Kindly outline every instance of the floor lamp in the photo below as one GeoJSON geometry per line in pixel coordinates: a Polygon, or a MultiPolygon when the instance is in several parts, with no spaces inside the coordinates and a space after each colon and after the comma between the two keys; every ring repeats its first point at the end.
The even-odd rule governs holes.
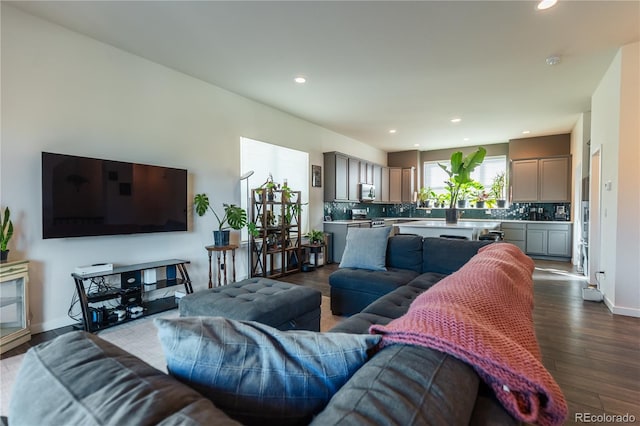
{"type": "MultiPolygon", "coordinates": [[[[251,170],[242,175],[240,178],[240,181],[246,180],[247,207],[248,216],[251,214],[250,210],[251,206],[249,188],[249,177],[253,175],[255,171],[251,170]]],[[[248,232],[247,249],[247,278],[251,277],[251,266],[252,261],[251,258],[251,238],[248,232]]],[[[248,220],[252,219],[252,217],[248,217],[248,220]]]]}

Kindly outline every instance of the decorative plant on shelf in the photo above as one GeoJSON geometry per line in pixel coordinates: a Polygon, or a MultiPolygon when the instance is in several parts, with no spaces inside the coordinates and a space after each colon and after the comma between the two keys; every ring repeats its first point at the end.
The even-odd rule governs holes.
{"type": "Polygon", "coordinates": [[[443,208],[444,207],[448,204],[450,199],[450,195],[447,191],[443,193],[439,194],[436,197],[436,205],[443,208]]]}
{"type": "Polygon", "coordinates": [[[447,189],[450,195],[449,205],[449,209],[446,213],[446,219],[447,223],[457,223],[457,211],[455,207],[460,193],[461,186],[472,181],[471,172],[479,165],[483,162],[486,154],[486,149],[480,146],[477,150],[464,157],[462,151],[457,151],[452,154],[450,160],[450,168],[443,164],[437,163],[449,176],[449,180],[445,182],[447,185],[447,189]]]}
{"type": "Polygon", "coordinates": [[[419,206],[422,207],[429,207],[429,203],[431,199],[436,199],[437,195],[436,194],[430,187],[426,188],[425,187],[421,187],[418,193],[417,197],[419,202],[419,206]]]}
{"type": "Polygon", "coordinates": [[[491,193],[492,197],[496,200],[498,208],[504,208],[506,204],[506,200],[504,194],[506,184],[505,171],[496,174],[493,179],[491,186],[491,193]]]}
{"type": "Polygon", "coordinates": [[[214,245],[219,246],[229,245],[229,229],[240,230],[247,224],[247,215],[245,210],[234,204],[223,204],[224,214],[221,218],[211,206],[209,198],[206,194],[202,193],[194,196],[194,207],[197,214],[202,217],[209,209],[213,213],[217,220],[219,226],[217,231],[213,231],[214,235],[214,245]]]}
{"type": "Polygon", "coordinates": [[[6,207],[3,215],[0,215],[1,230],[0,231],[0,260],[7,260],[9,250],[8,250],[7,246],[13,235],[14,230],[12,222],[10,219],[10,209],[6,207]]]}
{"type": "Polygon", "coordinates": [[[324,242],[324,232],[317,230],[312,230],[308,232],[309,243],[312,244],[323,244],[324,242]]]}

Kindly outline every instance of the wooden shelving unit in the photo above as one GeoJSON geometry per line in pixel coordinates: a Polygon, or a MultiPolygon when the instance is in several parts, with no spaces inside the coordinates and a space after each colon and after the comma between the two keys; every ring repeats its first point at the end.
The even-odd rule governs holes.
{"type": "Polygon", "coordinates": [[[256,224],[259,235],[251,238],[252,268],[252,277],[263,277],[274,278],[300,271],[301,259],[301,196],[300,191],[291,191],[259,189],[252,189],[251,220],[256,224]]]}

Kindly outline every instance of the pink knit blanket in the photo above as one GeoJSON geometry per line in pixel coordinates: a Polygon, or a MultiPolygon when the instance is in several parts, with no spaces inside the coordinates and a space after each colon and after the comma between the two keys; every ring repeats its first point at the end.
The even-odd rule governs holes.
{"type": "Polygon", "coordinates": [[[444,279],[416,298],[405,315],[394,320],[386,326],[372,325],[369,332],[383,335],[382,346],[398,343],[421,345],[447,353],[471,365],[482,379],[493,389],[499,401],[514,417],[524,422],[546,425],[562,424],[567,415],[567,405],[561,390],[553,378],[541,363],[541,356],[533,325],[533,261],[514,245],[507,243],[496,243],[484,247],[462,268],[444,279]]]}

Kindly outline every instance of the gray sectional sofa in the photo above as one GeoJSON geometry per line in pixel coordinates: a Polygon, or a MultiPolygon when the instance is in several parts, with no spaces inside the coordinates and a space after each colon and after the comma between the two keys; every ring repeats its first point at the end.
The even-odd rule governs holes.
{"type": "MultiPolygon", "coordinates": [[[[96,336],[81,332],[73,332],[31,349],[26,356],[14,389],[9,416],[9,425],[108,424],[216,425],[240,424],[192,388],[164,373],[152,368],[141,360],[96,336]],[[33,394],[47,395],[34,403],[33,394]]],[[[360,367],[337,392],[323,409],[307,422],[316,425],[508,425],[519,423],[505,411],[469,365],[447,354],[423,347],[398,344],[384,347],[360,367]]],[[[438,239],[424,239],[415,236],[397,235],[389,239],[388,271],[379,274],[356,270],[338,270],[332,277],[332,297],[337,298],[336,309],[354,314],[334,328],[331,333],[367,334],[371,324],[385,324],[406,312],[412,300],[444,276],[465,263],[484,243],[438,239]]],[[[281,422],[263,421],[260,425],[285,424],[281,422]]]]}
{"type": "Polygon", "coordinates": [[[484,246],[491,243],[490,241],[469,241],[457,239],[437,238],[424,238],[416,235],[404,234],[397,234],[389,238],[387,246],[385,271],[356,268],[341,268],[331,274],[329,279],[331,300],[331,310],[334,315],[352,315],[360,312],[381,297],[395,290],[408,286],[404,291],[410,293],[424,291],[443,278],[459,269],[484,246]]]}

